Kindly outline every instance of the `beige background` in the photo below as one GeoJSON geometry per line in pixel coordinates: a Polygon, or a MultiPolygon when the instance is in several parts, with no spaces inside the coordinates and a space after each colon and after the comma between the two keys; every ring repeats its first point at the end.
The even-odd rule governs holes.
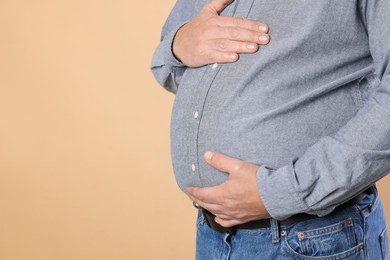
{"type": "MultiPolygon", "coordinates": [[[[188,200],[179,190],[174,182],[169,155],[169,120],[173,96],[158,86],[149,71],[151,55],[158,42],[162,25],[175,0],[161,1],[109,0],[56,0],[0,0],[0,260],[21,260],[150,259],[194,259],[195,212],[188,200]]],[[[390,192],[383,188],[390,180],[386,179],[381,184],[386,207],[390,211],[390,192]]]]}

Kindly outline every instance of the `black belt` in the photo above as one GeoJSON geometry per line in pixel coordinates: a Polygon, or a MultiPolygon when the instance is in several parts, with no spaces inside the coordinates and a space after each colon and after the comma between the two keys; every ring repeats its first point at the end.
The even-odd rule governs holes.
{"type": "MultiPolygon", "coordinates": [[[[271,224],[270,219],[263,219],[252,221],[227,228],[220,225],[215,221],[215,216],[207,210],[203,208],[201,208],[202,213],[206,223],[209,227],[218,232],[224,233],[225,232],[232,234],[239,229],[249,229],[266,228],[270,228],[271,224]]],[[[318,218],[318,216],[304,213],[300,213],[292,216],[284,220],[278,222],[279,225],[287,225],[307,220],[311,219],[318,218]]],[[[365,191],[343,204],[342,204],[335,208],[334,212],[342,210],[352,206],[360,202],[363,198],[372,193],[371,187],[365,191]]]]}

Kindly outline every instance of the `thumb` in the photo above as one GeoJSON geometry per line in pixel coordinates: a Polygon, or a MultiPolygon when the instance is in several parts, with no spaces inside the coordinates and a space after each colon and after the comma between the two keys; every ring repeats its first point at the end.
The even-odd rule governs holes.
{"type": "Polygon", "coordinates": [[[212,0],[210,4],[210,7],[216,12],[219,14],[229,5],[235,0],[212,0]]]}
{"type": "Polygon", "coordinates": [[[228,173],[233,173],[237,171],[243,167],[245,162],[238,159],[230,157],[221,153],[213,152],[209,151],[204,154],[204,158],[207,163],[213,167],[223,172],[228,173]]]}

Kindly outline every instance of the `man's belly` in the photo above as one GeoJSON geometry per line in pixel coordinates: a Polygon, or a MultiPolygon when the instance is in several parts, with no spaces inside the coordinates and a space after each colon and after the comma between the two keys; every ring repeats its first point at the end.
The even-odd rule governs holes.
{"type": "MultiPolygon", "coordinates": [[[[332,135],[352,118],[362,105],[360,89],[361,78],[373,69],[369,67],[349,73],[338,79],[323,85],[319,86],[313,80],[313,85],[304,85],[299,79],[293,80],[270,80],[252,75],[246,75],[253,80],[236,80],[240,73],[235,72],[235,65],[226,65],[214,69],[210,66],[204,69],[199,81],[192,79],[191,75],[185,75],[176,97],[172,114],[171,131],[171,147],[173,167],[178,184],[183,191],[189,186],[212,186],[220,184],[226,180],[227,174],[212,168],[203,161],[203,154],[209,150],[220,152],[239,159],[274,168],[279,168],[300,155],[311,145],[324,136],[332,135]],[[235,81],[234,85],[228,84],[235,81]]],[[[291,77],[287,75],[281,77],[291,77]]]]}
{"type": "Polygon", "coordinates": [[[356,2],[312,1],[295,1],[289,5],[285,0],[277,4],[267,1],[255,1],[249,11],[244,10],[247,2],[241,0],[238,4],[236,15],[240,17],[248,13],[248,18],[268,23],[270,28],[271,42],[254,54],[242,54],[237,62],[231,64],[211,65],[195,69],[187,69],[180,82],[172,114],[171,135],[171,143],[173,167],[179,186],[184,190],[188,185],[203,186],[211,186],[221,184],[226,179],[227,175],[208,166],[203,159],[204,151],[211,150],[221,152],[233,157],[275,168],[283,166],[296,157],[300,156],[307,148],[324,136],[332,135],[352,118],[363,104],[361,89],[364,82],[363,77],[373,71],[367,36],[365,30],[358,20],[356,2]]]}

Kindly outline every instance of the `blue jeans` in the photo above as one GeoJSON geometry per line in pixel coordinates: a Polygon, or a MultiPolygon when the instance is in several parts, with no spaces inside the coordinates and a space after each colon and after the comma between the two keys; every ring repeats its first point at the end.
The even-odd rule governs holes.
{"type": "Polygon", "coordinates": [[[289,225],[278,225],[277,220],[271,219],[271,228],[247,230],[238,230],[232,235],[225,233],[218,233],[207,226],[200,212],[197,221],[196,259],[201,260],[223,259],[238,260],[247,260],[263,259],[267,260],[282,259],[298,259],[302,260],[309,259],[334,260],[349,259],[364,259],[373,260],[388,259],[387,227],[381,201],[374,187],[374,194],[368,195],[359,203],[345,209],[334,212],[324,217],[312,219],[289,225]]]}

